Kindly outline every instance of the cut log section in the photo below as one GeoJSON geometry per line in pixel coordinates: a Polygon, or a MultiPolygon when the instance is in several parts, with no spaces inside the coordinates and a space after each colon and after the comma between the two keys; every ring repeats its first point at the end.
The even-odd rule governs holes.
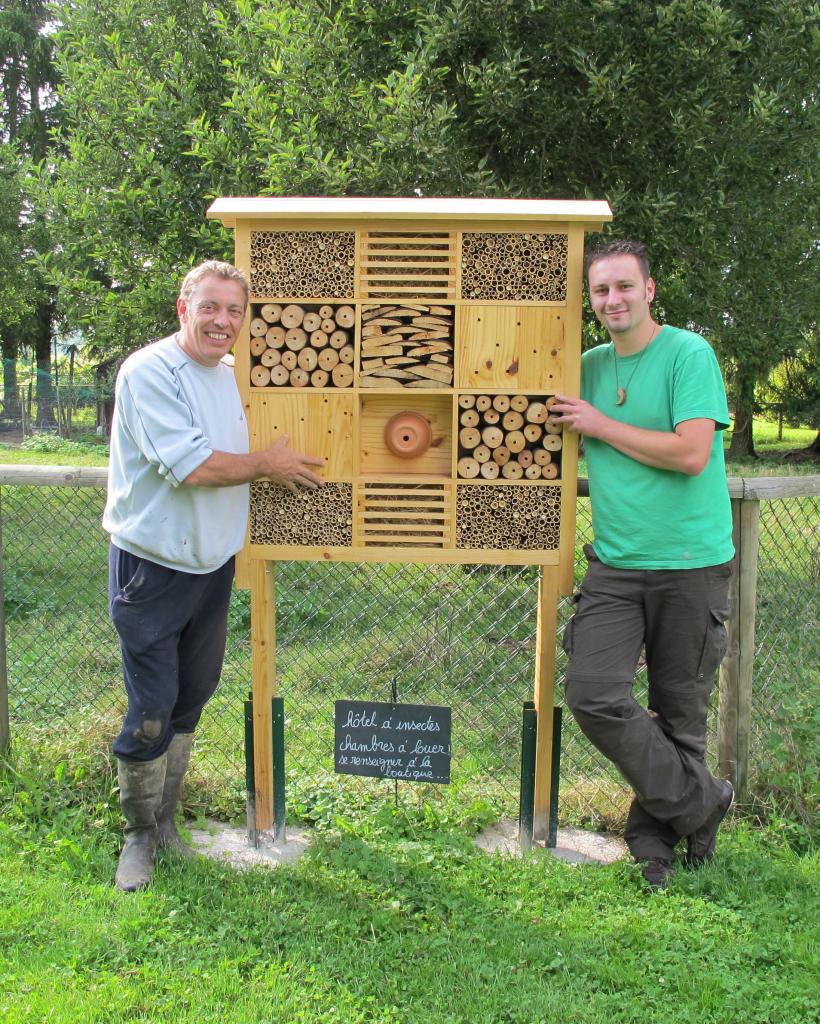
{"type": "Polygon", "coordinates": [[[512,394],[461,394],[458,399],[459,411],[458,458],[472,458],[479,464],[481,477],[488,480],[502,479],[511,481],[553,479],[560,478],[560,451],[563,442],[561,424],[549,415],[549,408],[554,402],[553,396],[512,394]],[[496,467],[485,471],[483,467],[489,463],[496,467]]]}
{"type": "Polygon", "coordinates": [[[347,303],[338,305],[290,303],[283,306],[277,303],[252,305],[251,370],[251,382],[254,387],[351,387],[353,383],[355,308],[347,303]],[[252,372],[258,367],[269,369],[278,368],[284,372],[272,373],[266,379],[265,374],[252,372]],[[331,374],[340,361],[346,364],[350,372],[331,374]]]}
{"type": "Polygon", "coordinates": [[[362,307],[361,358],[361,381],[368,377],[367,387],[447,388],[452,386],[454,371],[453,347],[455,307],[414,304],[398,305],[394,303],[362,307]],[[402,359],[400,365],[387,360],[402,359]]]}

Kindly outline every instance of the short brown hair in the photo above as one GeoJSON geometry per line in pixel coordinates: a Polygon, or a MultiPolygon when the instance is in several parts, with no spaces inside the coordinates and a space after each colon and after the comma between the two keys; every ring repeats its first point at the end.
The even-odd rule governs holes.
{"type": "Polygon", "coordinates": [[[585,255],[584,268],[585,275],[588,279],[589,269],[593,263],[606,258],[623,255],[633,255],[637,260],[645,280],[651,278],[646,248],[642,242],[625,239],[612,239],[585,255]]]}
{"type": "Polygon", "coordinates": [[[185,276],[180,287],[179,297],[187,303],[199,283],[207,276],[214,276],[228,280],[236,281],[242,287],[245,305],[247,308],[249,297],[249,287],[247,279],[242,271],[228,262],[216,260],[207,260],[190,270],[185,276]]]}

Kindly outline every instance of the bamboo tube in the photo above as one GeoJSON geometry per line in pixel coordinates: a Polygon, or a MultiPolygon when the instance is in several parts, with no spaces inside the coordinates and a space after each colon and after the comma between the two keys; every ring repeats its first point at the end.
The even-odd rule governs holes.
{"type": "Polygon", "coordinates": [[[251,383],[257,387],[265,387],[270,383],[271,377],[271,370],[262,365],[257,365],[252,368],[250,373],[251,383]]]}

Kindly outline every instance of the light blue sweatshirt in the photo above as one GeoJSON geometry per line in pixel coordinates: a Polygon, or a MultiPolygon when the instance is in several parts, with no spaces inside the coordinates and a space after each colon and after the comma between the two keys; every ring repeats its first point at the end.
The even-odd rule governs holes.
{"type": "Polygon", "coordinates": [[[192,360],[180,348],[175,335],[148,345],[125,359],[117,378],[115,410],[112,427],[107,501],[102,524],[117,547],[167,567],[200,574],[216,570],[244,545],[248,510],[248,484],[220,487],[182,485],[182,481],[216,450],[232,453],[248,453],[248,429],[232,368],[224,363],[209,368],[192,360]]]}

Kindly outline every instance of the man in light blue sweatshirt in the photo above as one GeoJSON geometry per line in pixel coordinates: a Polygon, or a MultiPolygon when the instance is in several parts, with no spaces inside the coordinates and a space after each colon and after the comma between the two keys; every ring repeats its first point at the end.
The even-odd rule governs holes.
{"type": "Polygon", "coordinates": [[[117,379],[104,527],[111,537],[109,561],[109,609],[120,639],[128,708],[113,748],[117,757],[121,807],[127,823],[115,884],[125,892],[142,888],[150,882],[157,845],[190,854],[177,832],[174,817],[181,784],[188,765],[194,732],[204,707],[218,685],[224,654],[235,555],[243,546],[247,522],[249,482],[266,478],[294,491],[323,483],[311,467],[320,467],[324,460],[292,451],[285,435],[265,451],[250,453],[245,416],[232,369],[223,359],[237,340],[248,306],[248,285],[241,271],[229,264],[210,260],[187,273],[176,304],[181,330],[132,354],[123,364],[117,379]]]}

